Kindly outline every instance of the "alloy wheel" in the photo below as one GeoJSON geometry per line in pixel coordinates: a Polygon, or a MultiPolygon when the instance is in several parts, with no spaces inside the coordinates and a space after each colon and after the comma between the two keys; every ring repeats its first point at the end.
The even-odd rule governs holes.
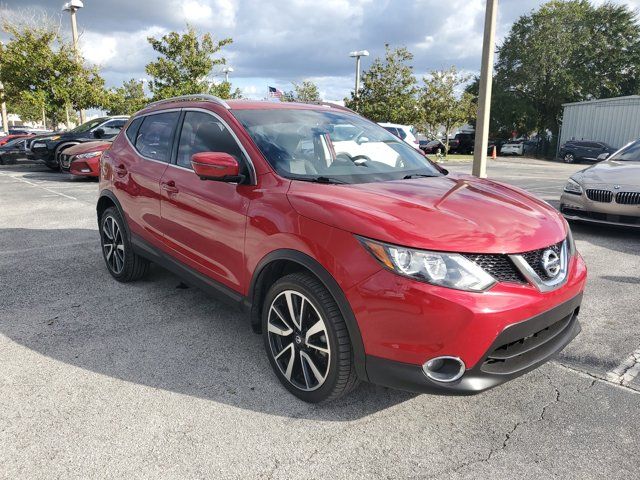
{"type": "Polygon", "coordinates": [[[566,164],[567,163],[573,163],[574,161],[574,155],[572,154],[566,154],[564,158],[566,164]]]}
{"type": "Polygon", "coordinates": [[[119,275],[124,270],[125,250],[122,232],[117,222],[113,216],[106,216],[102,225],[102,239],[103,253],[106,261],[113,273],[119,275]]]}
{"type": "Polygon", "coordinates": [[[270,348],[274,360],[283,376],[296,388],[303,391],[315,391],[324,384],[329,372],[331,353],[325,321],[317,309],[306,296],[296,290],[285,290],[275,297],[269,308],[267,328],[270,348]]]}

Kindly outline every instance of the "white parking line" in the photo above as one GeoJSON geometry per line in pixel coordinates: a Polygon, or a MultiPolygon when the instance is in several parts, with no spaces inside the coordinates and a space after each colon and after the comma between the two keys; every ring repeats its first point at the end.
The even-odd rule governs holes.
{"type": "Polygon", "coordinates": [[[44,190],[56,195],[64,197],[73,200],[77,200],[77,198],[70,196],[60,192],[55,191],[46,187],[44,187],[36,183],[31,182],[20,177],[7,174],[8,173],[0,172],[0,176],[1,175],[11,178],[15,181],[19,181],[27,184],[44,190]]]}
{"type": "Polygon", "coordinates": [[[607,373],[607,379],[612,382],[625,386],[632,382],[640,373],[640,347],[633,352],[617,367],[607,373]]]}

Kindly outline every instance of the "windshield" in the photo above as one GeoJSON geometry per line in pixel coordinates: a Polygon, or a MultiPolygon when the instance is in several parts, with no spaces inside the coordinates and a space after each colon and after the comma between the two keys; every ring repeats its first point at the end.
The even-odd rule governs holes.
{"type": "Polygon", "coordinates": [[[442,174],[425,157],[386,130],[356,115],[341,112],[304,109],[267,109],[263,110],[240,110],[232,112],[248,132],[264,156],[278,173],[287,178],[312,181],[320,179],[330,183],[360,183],[402,179],[409,176],[438,176],[442,174]]]}
{"type": "Polygon", "coordinates": [[[98,118],[84,123],[73,129],[69,132],[76,133],[83,133],[88,131],[98,126],[102,123],[108,119],[106,118],[98,118]]]}
{"type": "Polygon", "coordinates": [[[640,161],[640,140],[631,143],[624,147],[619,151],[610,157],[609,159],[617,161],[640,161]]]}

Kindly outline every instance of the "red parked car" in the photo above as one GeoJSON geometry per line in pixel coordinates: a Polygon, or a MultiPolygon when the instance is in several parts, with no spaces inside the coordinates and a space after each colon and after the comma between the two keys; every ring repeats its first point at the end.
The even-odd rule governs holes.
{"type": "Polygon", "coordinates": [[[9,142],[9,141],[20,138],[24,138],[32,136],[35,136],[32,134],[8,134],[10,135],[5,135],[1,137],[0,138],[0,146],[2,146],[9,142]]]}
{"type": "Polygon", "coordinates": [[[111,147],[112,141],[93,141],[77,144],[66,149],[59,155],[59,166],[62,171],[66,171],[74,175],[99,178],[100,170],[100,160],[104,151],[111,147]]]}
{"type": "Polygon", "coordinates": [[[514,187],[465,175],[451,175],[382,128],[343,107],[289,103],[230,101],[200,95],[175,98],[152,104],[134,116],[103,157],[97,211],[103,256],[113,278],[124,283],[143,277],[151,260],[181,275],[187,282],[228,299],[248,311],[254,329],[262,334],[267,355],[279,380],[289,391],[305,401],[318,402],[337,398],[351,390],[360,380],[420,392],[467,394],[482,391],[536,368],[569,343],[581,329],[577,319],[586,278],[586,267],[574,244],[568,224],[553,207],[514,187]],[[356,128],[356,135],[331,135],[356,128]]]}

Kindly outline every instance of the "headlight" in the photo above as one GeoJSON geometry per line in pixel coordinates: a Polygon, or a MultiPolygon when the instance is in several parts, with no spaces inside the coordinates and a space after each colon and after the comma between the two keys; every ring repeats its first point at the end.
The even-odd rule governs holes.
{"type": "Polygon", "coordinates": [[[80,154],[75,156],[76,159],[86,159],[95,157],[99,156],[104,152],[100,151],[96,151],[98,152],[91,152],[80,154]]]}
{"type": "Polygon", "coordinates": [[[570,178],[564,188],[564,192],[571,193],[569,194],[581,195],[583,191],[582,187],[574,180],[570,178]]]}
{"type": "Polygon", "coordinates": [[[435,252],[411,249],[383,243],[359,237],[360,241],[371,254],[387,268],[398,274],[435,285],[461,290],[478,292],[486,290],[495,284],[496,280],[479,266],[462,255],[453,253],[435,252]]]}

